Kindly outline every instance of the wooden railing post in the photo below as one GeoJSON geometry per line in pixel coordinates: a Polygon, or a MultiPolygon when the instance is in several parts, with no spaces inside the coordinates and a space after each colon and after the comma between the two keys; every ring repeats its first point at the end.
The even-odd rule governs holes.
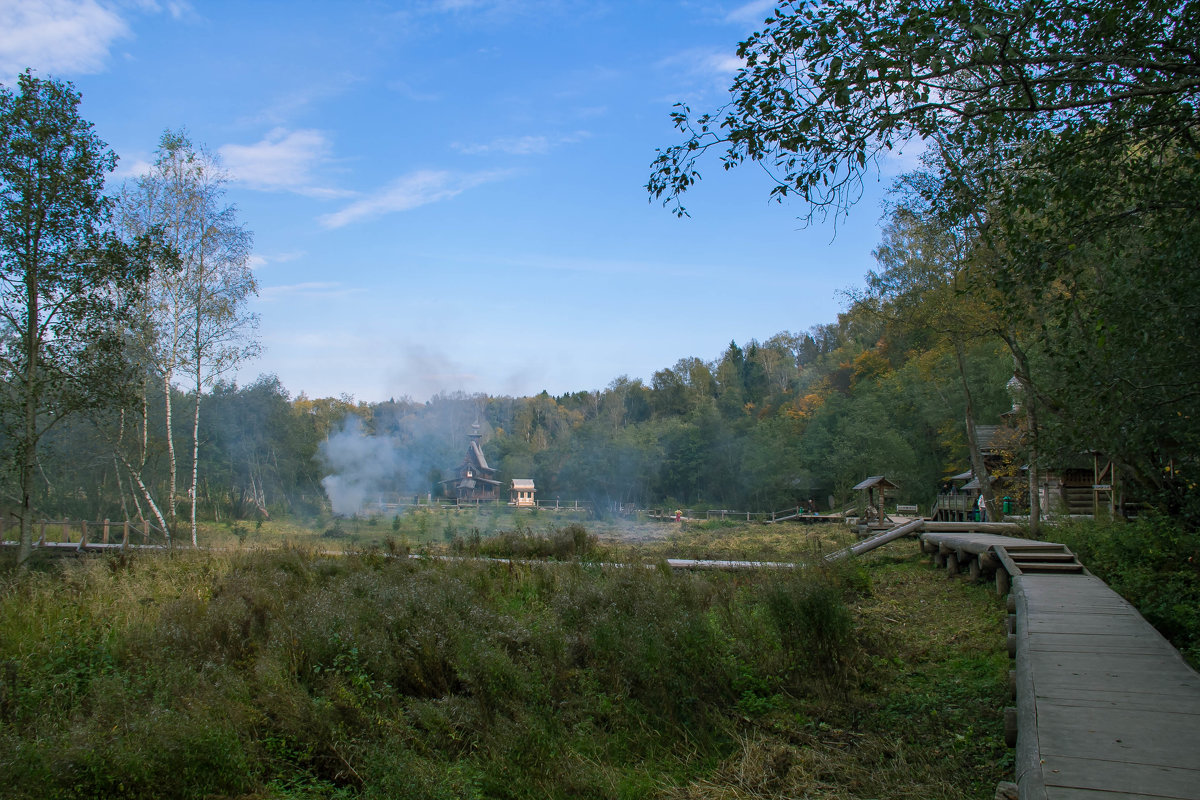
{"type": "Polygon", "coordinates": [[[128,519],[126,519],[123,525],[122,548],[127,548],[129,543],[130,523],[128,519]]]}
{"type": "Polygon", "coordinates": [[[148,519],[144,519],[142,524],[143,528],[143,544],[149,544],[149,540],[150,532],[149,530],[150,524],[148,519]]]}
{"type": "Polygon", "coordinates": [[[110,521],[107,517],[103,521],[103,527],[102,542],[107,545],[109,542],[110,525],[110,521]]]}
{"type": "Polygon", "coordinates": [[[39,545],[44,546],[46,542],[46,520],[42,519],[40,525],[40,532],[39,545]]]}
{"type": "Polygon", "coordinates": [[[60,539],[61,543],[69,543],[69,521],[63,521],[60,525],[60,539]]]}
{"type": "Polygon", "coordinates": [[[86,548],[88,535],[87,528],[87,520],[80,520],[80,537],[79,548],[82,549],[86,548]]]}

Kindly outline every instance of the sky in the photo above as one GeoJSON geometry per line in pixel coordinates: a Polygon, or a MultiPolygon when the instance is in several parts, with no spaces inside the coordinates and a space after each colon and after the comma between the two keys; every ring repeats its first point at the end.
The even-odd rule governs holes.
{"type": "Polygon", "coordinates": [[[413,0],[409,2],[220,2],[152,0],[0,0],[0,81],[11,87],[22,69],[72,82],[83,98],[81,113],[121,159],[110,186],[146,170],[164,130],[181,130],[220,158],[229,175],[226,198],[253,236],[261,356],[239,366],[239,385],[273,373],[293,397],[351,397],[369,402],[458,392],[521,396],[603,389],[620,375],[650,383],[653,373],[689,356],[716,360],[727,347],[835,321],[847,289],[861,286],[879,239],[880,202],[896,164],[887,164],[848,217],[804,228],[801,207],[769,201],[770,178],[756,165],[725,172],[714,158],[684,201],[691,216],[680,220],[645,192],[655,151],[682,141],[668,117],[675,102],[706,112],[723,105],[739,65],[735,48],[770,12],[772,3],[703,0],[413,0]]]}

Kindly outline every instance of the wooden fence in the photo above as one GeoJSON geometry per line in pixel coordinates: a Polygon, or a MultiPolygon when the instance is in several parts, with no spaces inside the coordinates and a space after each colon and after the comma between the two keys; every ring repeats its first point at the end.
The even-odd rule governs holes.
{"type": "MultiPolygon", "coordinates": [[[[112,521],[107,519],[96,522],[85,520],[42,520],[34,522],[35,547],[55,547],[74,546],[80,549],[91,547],[125,547],[166,546],[167,538],[163,531],[148,520],[136,521],[112,521]]],[[[8,538],[13,535],[19,540],[19,525],[13,525],[11,521],[0,518],[0,543],[10,545],[18,542],[8,538]]]]}
{"type": "MultiPolygon", "coordinates": [[[[804,522],[824,522],[841,521],[847,516],[847,512],[824,514],[810,511],[800,505],[792,508],[768,512],[755,512],[724,509],[708,509],[704,510],[680,509],[683,519],[692,520],[702,519],[706,521],[717,520],[730,520],[762,523],[767,524],[792,520],[804,522]]],[[[664,520],[674,520],[675,511],[660,508],[648,511],[650,518],[664,520]]]]}

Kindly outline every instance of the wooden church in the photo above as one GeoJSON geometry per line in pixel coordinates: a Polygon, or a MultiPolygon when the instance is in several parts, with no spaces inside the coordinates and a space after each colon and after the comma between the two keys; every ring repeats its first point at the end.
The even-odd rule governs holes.
{"type": "Polygon", "coordinates": [[[466,455],[462,463],[455,468],[455,476],[440,482],[442,494],[447,497],[466,502],[495,501],[499,496],[500,482],[495,479],[496,470],[488,465],[480,445],[481,438],[480,427],[477,422],[472,427],[466,455]]]}

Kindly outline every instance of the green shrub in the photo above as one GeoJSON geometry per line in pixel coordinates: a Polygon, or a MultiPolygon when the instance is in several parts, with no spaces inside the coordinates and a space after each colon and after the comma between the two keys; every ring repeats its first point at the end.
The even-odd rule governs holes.
{"type": "Polygon", "coordinates": [[[1115,521],[1079,521],[1056,527],[1047,533],[1048,537],[1062,542],[1077,554],[1086,567],[1133,604],[1148,621],[1176,646],[1194,667],[1200,668],[1200,532],[1188,529],[1181,521],[1160,517],[1145,517],[1131,522],[1115,521]]]}

